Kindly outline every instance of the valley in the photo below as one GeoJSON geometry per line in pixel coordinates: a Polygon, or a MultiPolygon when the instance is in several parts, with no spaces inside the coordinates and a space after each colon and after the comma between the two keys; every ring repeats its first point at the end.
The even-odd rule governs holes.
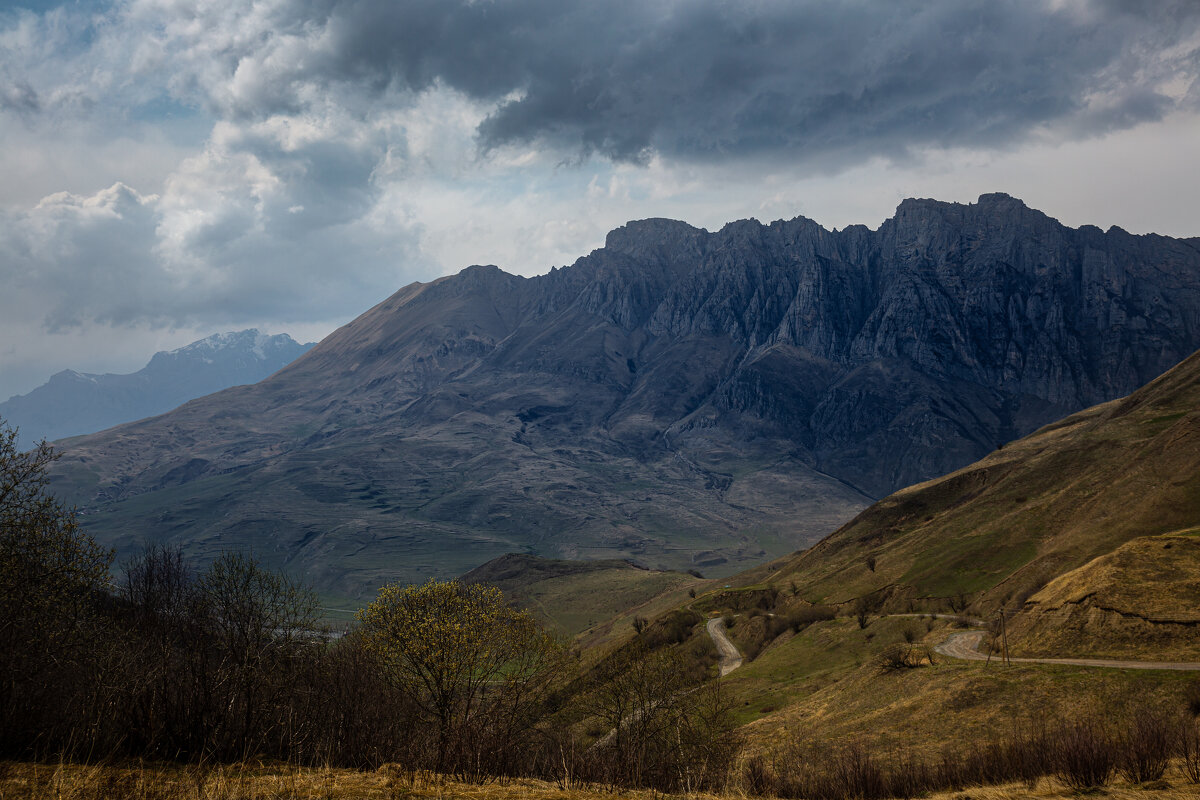
{"type": "MultiPolygon", "coordinates": [[[[348,792],[465,792],[496,778],[542,779],[519,790],[582,797],[616,788],[761,796],[878,798],[963,790],[1054,797],[1079,789],[1189,796],[1200,774],[1200,352],[1166,355],[1191,343],[1192,245],[1154,239],[1138,243],[1178,254],[1176,320],[1154,323],[1162,276],[1110,298],[1099,340],[1079,321],[1062,342],[1095,347],[1086,369],[1029,360],[990,372],[977,333],[897,352],[894,329],[855,367],[867,331],[913,298],[865,313],[845,348],[815,356],[787,326],[802,304],[798,288],[773,323],[695,332],[696,308],[680,333],[665,322],[680,284],[729,274],[722,248],[736,248],[739,271],[763,244],[795,227],[844,257],[847,243],[802,221],[768,227],[735,224],[716,234],[655,220],[610,234],[609,246],[536,285],[488,267],[400,291],[267,380],[190,401],[171,413],[62,442],[61,459],[45,449],[21,454],[10,432],[4,458],[49,532],[71,545],[37,557],[91,559],[86,569],[45,568],[86,582],[62,594],[87,624],[48,635],[81,693],[73,706],[8,711],[14,726],[44,714],[94,713],[92,737],[120,753],[131,729],[148,753],[197,752],[231,765],[257,735],[257,750],[309,764],[322,757],[371,769],[322,774],[348,792]],[[105,699],[85,691],[90,675],[105,675],[105,699]],[[1146,368],[1142,348],[1158,348],[1163,368],[1146,368]],[[112,547],[131,560],[111,579],[112,547]],[[83,499],[75,517],[62,501],[83,499]]],[[[876,282],[940,268],[943,293],[966,272],[998,269],[994,241],[967,235],[983,212],[1042,226],[1068,244],[1097,234],[1064,228],[1006,196],[984,196],[976,208],[907,200],[881,237],[956,230],[943,263],[866,259],[876,282]]],[[[227,767],[194,778],[211,789],[313,780],[302,773],[227,767]]],[[[121,768],[56,772],[84,798],[121,768]]],[[[167,766],[121,779],[147,796],[180,780],[167,766]]],[[[66,613],[15,567],[9,577],[29,584],[5,603],[43,602],[41,616],[66,613]]],[[[969,309],[937,325],[970,325],[987,293],[959,289],[969,309]]],[[[34,626],[8,630],[10,659],[27,658],[34,626]]],[[[16,791],[44,779],[19,762],[0,775],[16,791]]],[[[788,276],[760,275],[753,297],[788,276]]],[[[1082,275],[1058,293],[1092,291],[1082,275]]],[[[1027,320],[1004,335],[1029,337],[1027,320]]]]}

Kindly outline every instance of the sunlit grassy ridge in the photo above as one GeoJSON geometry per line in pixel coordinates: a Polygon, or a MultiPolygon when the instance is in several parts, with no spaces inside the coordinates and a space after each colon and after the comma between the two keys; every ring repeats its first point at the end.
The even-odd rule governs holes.
{"type": "Polygon", "coordinates": [[[1022,644],[1022,651],[1031,655],[1050,656],[1070,651],[1100,657],[1131,659],[1152,657],[1159,660],[1200,661],[1200,537],[1193,531],[1137,538],[1059,577],[1031,597],[1022,613],[1014,617],[1011,635],[1022,644]]]}
{"type": "MultiPolygon", "coordinates": [[[[802,600],[842,604],[870,594],[897,607],[931,608],[959,600],[972,603],[976,613],[987,614],[1003,604],[1016,609],[1049,582],[1136,539],[1193,528],[1200,520],[1200,356],[1195,355],[1131,396],[1078,413],[1000,449],[979,462],[940,479],[910,487],[881,500],[813,548],[779,563],[768,579],[781,586],[796,584],[802,600]]],[[[1190,612],[1194,592],[1159,591],[1152,574],[1130,575],[1119,593],[1128,610],[1142,605],[1170,618],[1190,612]]],[[[1184,555],[1192,550],[1182,545],[1171,559],[1182,585],[1191,585],[1200,573],[1184,555]]]]}

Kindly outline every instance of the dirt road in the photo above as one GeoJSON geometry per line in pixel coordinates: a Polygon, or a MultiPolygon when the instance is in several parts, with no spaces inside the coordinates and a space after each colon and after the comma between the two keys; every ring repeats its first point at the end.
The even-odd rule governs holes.
{"type": "MultiPolygon", "coordinates": [[[[1009,660],[1014,663],[1026,663],[1051,664],[1107,668],[1157,670],[1200,671],[1200,663],[1188,662],[1160,662],[1094,659],[1084,659],[1020,658],[1014,657],[1009,660]]],[[[943,655],[963,660],[980,661],[987,661],[987,655],[977,650],[985,635],[984,631],[968,631],[951,634],[942,644],[935,647],[935,651],[943,655]]],[[[993,661],[999,661],[998,656],[992,656],[993,661]]]]}
{"type": "Polygon", "coordinates": [[[742,656],[736,647],[728,637],[724,625],[723,618],[717,617],[709,620],[706,627],[719,652],[719,664],[720,676],[723,677],[741,666],[743,662],[742,656]]]}

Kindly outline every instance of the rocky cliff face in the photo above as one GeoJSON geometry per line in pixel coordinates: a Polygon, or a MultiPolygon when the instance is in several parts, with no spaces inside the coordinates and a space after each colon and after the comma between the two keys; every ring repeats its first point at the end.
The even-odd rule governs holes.
{"type": "Polygon", "coordinates": [[[26,394],[15,396],[0,404],[0,418],[20,431],[20,443],[27,447],[44,438],[48,440],[95,432],[118,424],[163,413],[187,401],[235,385],[254,383],[286,366],[314,345],[297,343],[287,334],[269,336],[253,329],[215,335],[175,350],[156,353],[144,368],[132,374],[93,374],[67,370],[54,374],[48,382],[26,394]]]}
{"type": "Polygon", "coordinates": [[[829,232],[805,218],[771,224],[737,221],[712,234],[668,219],[633,222],[609,234],[606,245],[567,268],[528,280],[485,266],[398,291],[268,381],[189,404],[171,415],[72,444],[60,474],[62,488],[91,509],[89,523],[101,536],[123,529],[217,547],[235,541],[273,550],[322,581],[360,587],[378,578],[461,571],[509,549],[556,556],[630,556],[656,566],[728,568],[795,548],[830,530],[873,497],[956,468],[1065,413],[1130,392],[1200,347],[1200,250],[1193,241],[1067,227],[1005,195],[986,195],[970,206],[909,199],[876,232],[860,226],[829,232]],[[153,496],[171,486],[161,502],[183,502],[164,531],[153,496]],[[205,493],[221,491],[221,518],[207,512],[205,493]]]}

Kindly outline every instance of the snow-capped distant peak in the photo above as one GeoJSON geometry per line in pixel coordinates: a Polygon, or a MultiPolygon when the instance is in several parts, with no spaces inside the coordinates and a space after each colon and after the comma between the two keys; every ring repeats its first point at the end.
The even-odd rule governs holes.
{"type": "Polygon", "coordinates": [[[157,352],[141,370],[128,374],[95,374],[63,369],[27,395],[17,395],[0,404],[0,417],[21,430],[22,447],[43,438],[52,439],[92,432],[120,423],[162,413],[187,401],[231,386],[255,383],[277,371],[311,348],[311,344],[301,345],[286,334],[267,335],[254,328],[242,331],[219,333],[177,349],[157,352]]]}
{"type": "Polygon", "coordinates": [[[252,355],[262,362],[275,357],[280,351],[301,346],[287,334],[270,335],[253,328],[241,331],[218,333],[174,350],[161,352],[158,356],[170,358],[198,358],[210,363],[209,356],[222,352],[232,351],[252,355]]]}
{"type": "Polygon", "coordinates": [[[265,360],[267,356],[266,357],[265,346],[275,338],[259,332],[256,329],[250,329],[255,335],[254,342],[250,350],[260,359],[265,360]]]}
{"type": "Polygon", "coordinates": [[[169,355],[181,355],[232,349],[254,350],[258,345],[259,339],[270,339],[256,329],[248,329],[242,331],[218,333],[168,352],[169,355]]]}

